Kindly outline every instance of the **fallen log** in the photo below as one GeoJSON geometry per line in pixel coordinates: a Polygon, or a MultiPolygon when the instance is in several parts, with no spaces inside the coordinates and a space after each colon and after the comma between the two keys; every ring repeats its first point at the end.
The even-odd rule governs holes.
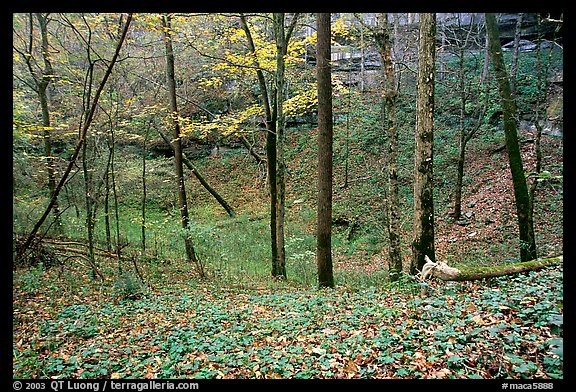
{"type": "Polygon", "coordinates": [[[432,262],[428,256],[425,257],[426,262],[420,273],[420,279],[424,280],[430,277],[434,277],[446,281],[469,281],[516,274],[529,271],[536,271],[555,264],[563,262],[563,254],[555,257],[545,258],[512,264],[484,267],[471,267],[459,268],[451,267],[442,261],[432,262]]]}

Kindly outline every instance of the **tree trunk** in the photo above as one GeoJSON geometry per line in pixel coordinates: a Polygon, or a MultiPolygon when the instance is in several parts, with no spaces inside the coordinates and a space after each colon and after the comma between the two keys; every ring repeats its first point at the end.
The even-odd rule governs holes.
{"type": "Polygon", "coordinates": [[[187,203],[182,161],[182,147],[180,135],[180,127],[178,117],[178,111],[176,97],[175,75],[174,68],[174,57],[170,32],[171,27],[170,22],[170,16],[165,15],[162,19],[164,30],[164,35],[166,51],[166,59],[167,81],[169,95],[173,134],[173,139],[172,144],[174,149],[175,165],[178,199],[182,227],[184,231],[184,242],[188,261],[195,264],[199,278],[205,278],[203,267],[195,252],[192,242],[187,232],[189,225],[189,217],[187,203]]]}
{"type": "MultiPolygon", "coordinates": [[[[240,19],[241,25],[246,35],[248,47],[254,59],[256,66],[256,70],[260,91],[262,104],[265,112],[265,120],[267,132],[266,137],[266,144],[267,166],[268,180],[270,201],[269,205],[270,217],[270,236],[272,268],[272,274],[274,277],[276,262],[278,255],[277,240],[276,209],[277,192],[276,175],[277,162],[276,159],[276,108],[275,101],[270,105],[268,90],[263,72],[260,68],[258,60],[256,56],[256,49],[245,16],[241,14],[240,19]]],[[[274,91],[271,96],[276,96],[274,91]]]]}
{"type": "Polygon", "coordinates": [[[459,154],[457,164],[457,173],[456,186],[454,198],[454,205],[453,216],[455,220],[460,219],[462,211],[462,194],[464,171],[467,144],[477,132],[480,128],[484,121],[484,117],[488,106],[490,89],[490,80],[488,77],[484,84],[484,102],[479,112],[476,124],[471,130],[466,130],[464,118],[465,118],[465,110],[466,100],[464,94],[465,87],[464,82],[464,66],[462,61],[464,53],[460,52],[461,58],[459,71],[461,79],[460,85],[461,97],[460,131],[459,142],[459,154]]]}
{"type": "Polygon", "coordinates": [[[466,97],[467,95],[465,83],[464,54],[464,50],[462,46],[459,50],[459,65],[458,72],[460,100],[460,126],[459,149],[459,153],[457,165],[457,175],[455,195],[454,214],[454,219],[457,220],[461,218],[461,210],[462,192],[466,146],[467,142],[465,124],[465,117],[466,97]]]}
{"type": "Polygon", "coordinates": [[[284,129],[284,116],[283,112],[285,68],[285,57],[287,50],[287,43],[285,35],[284,22],[284,13],[273,13],[276,45],[276,73],[275,78],[276,102],[276,159],[277,163],[276,180],[277,197],[276,200],[276,240],[278,253],[272,269],[272,275],[277,278],[286,279],[285,255],[285,236],[284,232],[285,210],[285,177],[286,167],[284,157],[284,146],[285,142],[284,129]]]}
{"type": "Polygon", "coordinates": [[[116,183],[115,164],[115,146],[114,127],[111,123],[110,132],[110,147],[111,151],[110,164],[110,169],[112,192],[113,199],[114,205],[115,227],[116,235],[116,253],[118,268],[119,273],[122,274],[122,270],[120,254],[122,245],[121,243],[120,226],[117,189],[116,183]]]}
{"type": "Polygon", "coordinates": [[[433,263],[428,259],[423,269],[422,278],[435,277],[445,281],[469,281],[482,279],[516,274],[531,271],[537,271],[549,266],[563,262],[563,255],[560,256],[517,263],[490,267],[477,267],[457,268],[451,267],[442,262],[433,263]]]}
{"type": "Polygon", "coordinates": [[[435,68],[436,15],[432,13],[422,13],[420,17],[420,26],[418,56],[417,94],[416,111],[416,142],[415,165],[414,204],[414,219],[412,249],[412,258],[410,270],[411,274],[415,274],[424,266],[426,254],[435,261],[434,232],[433,167],[434,88],[435,68]]]}
{"type": "MultiPolygon", "coordinates": [[[[52,155],[51,126],[50,112],[48,105],[48,86],[54,76],[54,71],[50,60],[48,34],[47,28],[48,22],[48,16],[40,13],[35,13],[40,28],[41,36],[41,51],[44,62],[44,69],[40,79],[33,76],[36,82],[37,90],[40,103],[42,115],[43,137],[46,160],[46,165],[48,177],[48,186],[51,198],[53,198],[56,190],[55,169],[54,157],[52,155]]],[[[59,205],[56,196],[53,208],[53,212],[58,233],[62,233],[62,226],[59,209],[59,205]]]]}
{"type": "Polygon", "coordinates": [[[141,253],[144,257],[146,253],[146,211],[147,193],[146,170],[146,163],[147,145],[149,134],[149,130],[146,125],[142,149],[142,182],[141,215],[141,253]]]}
{"type": "Polygon", "coordinates": [[[398,142],[397,117],[396,104],[397,98],[396,77],[392,57],[392,42],[390,36],[390,26],[388,20],[388,13],[378,14],[378,30],[376,37],[384,67],[386,82],[384,91],[385,105],[387,117],[386,131],[388,138],[388,195],[386,208],[388,217],[387,221],[389,240],[389,274],[392,281],[397,280],[402,270],[402,263],[400,239],[400,232],[399,193],[397,169],[398,154],[397,150],[398,142]]]}
{"type": "Polygon", "coordinates": [[[333,271],[331,249],[332,201],[333,134],[332,111],[331,61],[331,23],[330,13],[317,13],[317,30],[318,34],[317,47],[317,73],[318,107],[318,188],[317,211],[317,249],[316,253],[319,287],[334,287],[333,271]]]}
{"type": "Polygon", "coordinates": [[[49,203],[40,219],[36,223],[26,240],[18,250],[17,257],[23,259],[37,233],[56,203],[57,197],[60,191],[64,185],[72,169],[85,142],[88,129],[91,123],[102,91],[110,75],[119,55],[119,53],[125,38],[132,19],[132,14],[128,14],[126,22],[112,59],[109,63],[104,76],[96,92],[89,110],[87,117],[82,126],[79,139],[66,169],[61,178],[49,203]]]}
{"type": "Polygon", "coordinates": [[[486,33],[485,42],[485,46],[484,61],[482,74],[481,79],[481,84],[485,84],[489,77],[489,62],[490,64],[489,57],[490,57],[489,52],[489,45],[488,36],[486,33]]]}
{"type": "MultiPolygon", "coordinates": [[[[537,50],[536,54],[537,62],[537,81],[538,91],[533,122],[534,122],[536,129],[536,135],[534,145],[536,159],[534,172],[538,175],[542,172],[542,156],[541,141],[543,129],[541,120],[545,120],[545,104],[547,100],[548,83],[545,75],[547,75],[550,62],[550,57],[544,65],[542,59],[542,52],[541,43],[542,39],[541,20],[540,14],[537,18],[537,27],[538,31],[537,36],[537,50]]],[[[535,198],[535,194],[538,183],[537,179],[533,179],[529,189],[530,203],[533,212],[533,207],[535,198]]],[[[552,54],[550,49],[549,56],[552,54]]]]}
{"type": "MultiPolygon", "coordinates": [[[[92,279],[95,279],[97,274],[96,269],[96,265],[94,251],[94,229],[95,223],[94,218],[96,206],[94,204],[93,194],[95,192],[92,179],[91,170],[89,170],[87,162],[87,143],[84,143],[82,150],[82,162],[83,176],[85,188],[86,225],[88,245],[87,249],[88,251],[87,256],[92,267],[92,279]]],[[[91,84],[91,80],[87,83],[91,84]]]]}
{"type": "Polygon", "coordinates": [[[489,48],[495,76],[498,86],[503,114],[505,138],[513,184],[516,204],[520,242],[520,258],[522,262],[537,258],[536,246],[533,225],[533,216],[518,140],[516,118],[516,107],[510,91],[510,85],[508,75],[505,67],[495,15],[491,13],[486,13],[486,25],[489,38],[489,48]]]}
{"type": "Polygon", "coordinates": [[[515,32],[514,42],[513,45],[512,62],[510,74],[510,88],[512,96],[516,96],[516,82],[517,66],[519,55],[519,44],[521,36],[521,30],[523,14],[519,12],[515,32]]]}

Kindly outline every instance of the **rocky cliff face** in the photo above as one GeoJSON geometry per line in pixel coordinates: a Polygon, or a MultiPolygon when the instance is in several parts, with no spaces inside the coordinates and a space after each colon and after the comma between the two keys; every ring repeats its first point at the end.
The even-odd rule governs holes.
{"type": "MultiPolygon", "coordinates": [[[[505,13],[500,15],[498,23],[499,25],[501,40],[505,41],[514,39],[518,17],[519,13],[505,13]]],[[[528,40],[535,40],[538,34],[537,13],[522,13],[521,38],[528,40]]],[[[559,39],[562,34],[562,26],[555,22],[554,22],[547,18],[547,15],[542,15],[541,32],[546,39],[559,39]]]]}

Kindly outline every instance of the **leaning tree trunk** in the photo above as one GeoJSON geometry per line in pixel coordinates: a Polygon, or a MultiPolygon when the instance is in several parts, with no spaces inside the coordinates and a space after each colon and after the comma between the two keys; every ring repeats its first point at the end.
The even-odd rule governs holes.
{"type": "Polygon", "coordinates": [[[445,281],[469,281],[482,279],[516,274],[531,271],[537,271],[549,266],[563,262],[563,255],[559,256],[534,260],[512,264],[486,267],[473,267],[459,268],[451,267],[442,262],[433,262],[426,256],[426,263],[423,268],[420,276],[422,280],[432,277],[435,277],[445,281]]]}
{"type": "Polygon", "coordinates": [[[520,243],[520,258],[522,262],[535,259],[537,256],[535,238],[533,226],[533,217],[529,194],[518,141],[515,103],[510,90],[510,83],[504,62],[497,23],[494,13],[486,13],[486,26],[489,39],[489,48],[495,76],[498,84],[503,114],[505,138],[513,184],[518,220],[520,243]]]}
{"type": "Polygon", "coordinates": [[[433,168],[433,136],[434,114],[435,47],[436,37],[436,15],[432,13],[422,13],[420,19],[420,33],[419,37],[416,118],[416,145],[415,168],[414,201],[414,220],[412,248],[412,259],[410,269],[410,274],[416,274],[423,266],[425,262],[425,254],[435,260],[434,233],[433,168]]]}
{"type": "MultiPolygon", "coordinates": [[[[196,177],[200,183],[219,203],[223,207],[230,217],[234,217],[237,215],[233,209],[221,195],[209,184],[198,170],[186,156],[187,155],[182,154],[182,163],[187,166],[196,177]]],[[[161,137],[172,149],[174,152],[174,146],[166,136],[158,128],[157,131],[161,137]]]]}
{"type": "Polygon", "coordinates": [[[17,258],[24,258],[32,242],[36,237],[36,235],[57,202],[57,198],[59,193],[66,182],[75,164],[79,154],[86,140],[87,132],[93,119],[94,115],[100,96],[116,62],[118,57],[132,19],[132,14],[128,14],[126,22],[112,59],[109,63],[103,78],[95,94],[86,118],[80,131],[80,136],[76,146],[67,167],[55,189],[50,201],[43,214],[37,222],[27,237],[26,241],[18,248],[17,258]]]}

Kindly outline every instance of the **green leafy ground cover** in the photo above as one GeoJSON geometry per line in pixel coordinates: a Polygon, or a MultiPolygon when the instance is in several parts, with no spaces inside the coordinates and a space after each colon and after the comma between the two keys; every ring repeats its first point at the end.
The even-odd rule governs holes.
{"type": "Polygon", "coordinates": [[[187,278],[159,280],[152,287],[142,288],[129,301],[117,287],[76,280],[73,288],[64,272],[39,268],[15,273],[13,311],[13,375],[17,378],[392,378],[563,378],[563,266],[554,266],[541,271],[477,282],[430,282],[429,297],[421,298],[419,284],[410,280],[357,290],[342,285],[334,290],[296,288],[281,282],[262,287],[235,289],[187,278]]]}

